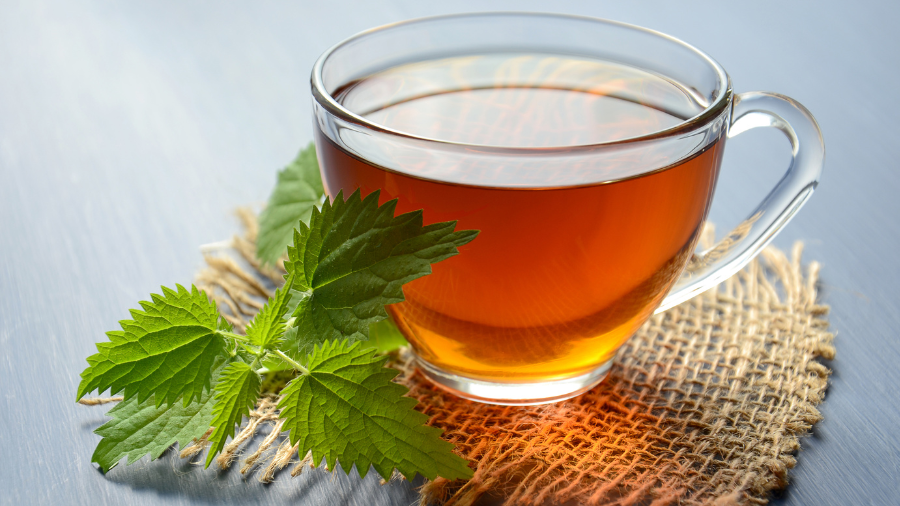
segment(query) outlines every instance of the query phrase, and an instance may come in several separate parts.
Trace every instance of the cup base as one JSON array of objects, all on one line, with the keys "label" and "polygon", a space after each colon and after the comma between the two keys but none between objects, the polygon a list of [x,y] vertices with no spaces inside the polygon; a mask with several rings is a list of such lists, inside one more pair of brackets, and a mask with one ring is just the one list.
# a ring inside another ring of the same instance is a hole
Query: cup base
[{"label": "cup base", "polygon": [[417,356],[416,361],[423,375],[437,386],[457,396],[470,400],[484,403],[502,405],[536,405],[557,402],[577,396],[591,389],[605,379],[613,363],[613,359],[608,360],[589,373],[567,379],[528,383],[492,382],[469,378],[448,372],[431,364]]}]

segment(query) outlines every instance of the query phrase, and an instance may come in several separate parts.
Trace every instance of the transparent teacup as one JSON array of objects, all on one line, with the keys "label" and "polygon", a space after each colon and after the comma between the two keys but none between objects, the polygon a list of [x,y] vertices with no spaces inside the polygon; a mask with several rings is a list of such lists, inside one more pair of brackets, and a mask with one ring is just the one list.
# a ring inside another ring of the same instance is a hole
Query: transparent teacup
[{"label": "transparent teacup", "polygon": [[[458,229],[478,229],[482,233],[457,256],[435,265],[433,273],[404,286],[405,301],[387,308],[413,349],[423,374],[438,385],[468,399],[499,404],[536,404],[566,399],[590,389],[607,375],[617,350],[650,316],[687,300],[734,274],[764,248],[813,193],[824,163],[824,145],[818,125],[807,109],[786,96],[765,92],[733,93],[729,75],[711,57],[684,42],[651,30],[605,20],[551,14],[491,13],[444,16],[398,23],[360,33],[325,51],[312,70],[312,88],[317,151],[327,194],[380,191],[381,202],[398,198],[397,212],[423,209],[426,223],[458,219]],[[793,159],[783,178],[745,221],[709,251],[694,251],[710,206],[726,139],[763,125],[783,131],[791,144]]]}]

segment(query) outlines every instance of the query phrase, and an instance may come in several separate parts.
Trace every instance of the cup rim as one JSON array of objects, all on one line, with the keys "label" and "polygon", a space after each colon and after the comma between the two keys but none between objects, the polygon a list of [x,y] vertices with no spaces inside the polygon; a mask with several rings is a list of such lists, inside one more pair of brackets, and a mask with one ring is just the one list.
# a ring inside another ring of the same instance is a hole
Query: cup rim
[{"label": "cup rim", "polygon": [[[385,24],[359,32],[333,45],[318,57],[311,72],[311,86],[314,99],[332,115],[370,130],[414,141],[444,146],[451,146],[475,149],[481,152],[501,152],[505,154],[549,154],[563,152],[569,153],[607,147],[616,147],[629,144],[672,137],[701,128],[720,116],[731,102],[733,92],[730,77],[721,65],[705,52],[677,38],[655,30],[632,24],[596,17],[566,14],[519,11],[496,11],[490,12],[457,13],[423,17]],[[458,142],[431,137],[421,136],[390,128],[368,120],[344,107],[326,90],[322,76],[324,67],[329,57],[342,47],[372,34],[397,27],[456,18],[494,17],[492,16],[527,16],[588,21],[631,29],[662,38],[690,50],[702,58],[716,73],[718,79],[717,96],[702,112],[671,127],[643,135],[596,143],[543,147],[514,147]]]}]

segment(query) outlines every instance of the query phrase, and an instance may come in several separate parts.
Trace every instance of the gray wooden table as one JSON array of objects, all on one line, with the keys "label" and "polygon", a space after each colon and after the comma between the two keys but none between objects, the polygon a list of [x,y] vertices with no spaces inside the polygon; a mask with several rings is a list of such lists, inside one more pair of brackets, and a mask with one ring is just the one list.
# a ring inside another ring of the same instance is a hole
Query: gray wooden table
[{"label": "gray wooden table", "polygon": [[[820,424],[803,445],[790,487],[775,503],[805,505],[896,504],[900,499],[900,380],[898,222],[900,215],[900,143],[897,139],[900,3],[786,2],[630,2],[457,0],[440,5],[414,0],[315,2],[122,2],[49,0],[0,4],[0,504],[45,504],[411,504],[417,496],[408,483],[379,486],[374,472],[364,480],[315,471],[265,487],[236,473],[200,472],[169,454],[160,462],[121,466],[104,477],[89,461],[106,408],[88,408],[74,404],[78,375],[102,334],[162,284],[188,283],[203,261],[197,246],[229,237],[239,228],[230,211],[238,205],[264,203],[279,169],[311,138],[308,74],[315,57],[334,42],[368,27],[419,16],[471,10],[550,10],[604,17],[646,26],[677,36],[711,53],[732,74],[737,91],[770,90],[790,95],[805,104],[821,122],[828,151],[825,176],[818,192],[775,243],[785,248],[798,238],[807,242],[806,257],[823,263],[823,298],[830,306],[838,353]],[[712,218],[724,228],[736,224],[778,178],[790,156],[780,133],[751,131],[730,144]]]}]

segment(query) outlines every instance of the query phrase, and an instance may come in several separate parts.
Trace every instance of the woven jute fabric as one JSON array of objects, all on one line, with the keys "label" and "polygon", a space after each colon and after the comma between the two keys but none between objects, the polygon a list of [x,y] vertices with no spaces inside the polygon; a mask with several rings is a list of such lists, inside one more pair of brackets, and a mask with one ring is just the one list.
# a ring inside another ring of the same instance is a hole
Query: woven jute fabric
[{"label": "woven jute fabric", "polygon": [[[507,407],[468,402],[436,388],[417,371],[409,351],[397,353],[390,364],[403,372],[396,380],[407,386],[421,409],[476,470],[472,480],[451,482],[439,478],[422,486],[422,503],[469,505],[486,499],[507,504],[603,504],[660,506],[670,504],[764,504],[773,490],[785,487],[801,438],[821,417],[815,406],[822,401],[830,371],[818,359],[833,359],[832,334],[828,333],[827,308],[815,301],[819,266],[814,262],[801,269],[801,244],[796,244],[789,257],[771,247],[739,273],[701,296],[653,317],[622,347],[607,380],[586,394],[564,402],[539,406]],[[255,260],[256,217],[246,211],[240,213],[247,233],[224,245],[207,248],[207,267],[197,275],[197,284],[224,308],[240,331],[281,279],[278,268],[263,269]],[[222,468],[241,458],[243,473],[259,469],[262,481],[276,479],[279,470],[294,462],[291,476],[314,464],[296,453],[280,430],[275,394],[264,397],[246,424],[217,460]],[[264,423],[274,426],[254,449],[249,442]],[[200,452],[203,440],[181,451],[186,458]]]}]

